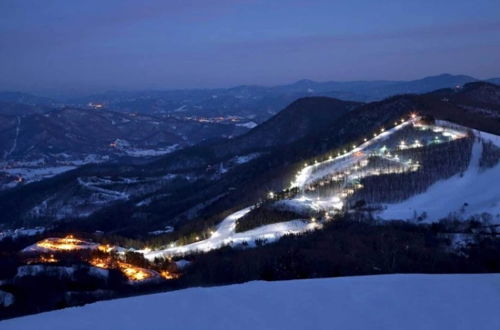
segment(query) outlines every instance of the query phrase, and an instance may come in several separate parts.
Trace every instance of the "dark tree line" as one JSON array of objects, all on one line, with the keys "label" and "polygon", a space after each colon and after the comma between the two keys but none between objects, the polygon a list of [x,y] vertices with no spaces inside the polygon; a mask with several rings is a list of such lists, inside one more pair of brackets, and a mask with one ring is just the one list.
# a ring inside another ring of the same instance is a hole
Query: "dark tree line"
[{"label": "dark tree line", "polygon": [[301,218],[304,218],[304,216],[291,211],[276,209],[272,204],[268,203],[256,208],[255,208],[237,221],[235,231],[238,232],[244,232],[264,225],[288,221]]},{"label": "dark tree line", "polygon": [[406,159],[410,158],[415,161],[419,161],[420,165],[419,170],[396,174],[385,174],[367,177],[362,180],[363,188],[357,191],[351,196],[350,201],[364,200],[369,203],[379,203],[396,202],[404,200],[416,194],[423,192],[431,185],[439,180],[448,178],[456,174],[463,173],[467,168],[470,162],[472,145],[474,140],[470,137],[439,144],[436,144],[423,148],[404,150],[398,151],[399,156]]},{"label": "dark tree line", "polygon": [[498,147],[490,141],[483,141],[483,149],[479,164],[481,168],[485,169],[494,167],[495,166],[500,162],[500,148]]}]

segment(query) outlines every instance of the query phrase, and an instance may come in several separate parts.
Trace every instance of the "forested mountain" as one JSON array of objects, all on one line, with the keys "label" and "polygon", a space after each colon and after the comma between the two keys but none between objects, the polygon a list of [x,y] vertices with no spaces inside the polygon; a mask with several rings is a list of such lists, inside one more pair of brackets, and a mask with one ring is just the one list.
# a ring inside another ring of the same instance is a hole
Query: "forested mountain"
[{"label": "forested mountain", "polygon": [[139,154],[141,150],[149,151],[152,155],[161,153],[159,149],[174,145],[181,147],[198,143],[204,140],[235,136],[247,131],[247,127],[239,126],[239,122],[230,122],[224,123],[208,122],[191,119],[181,119],[164,115],[137,115],[133,113],[122,113],[104,110],[94,110],[74,108],[62,108],[41,113],[13,116],[0,116],[0,153],[5,161],[42,161],[50,163],[51,160],[84,160],[88,155],[107,156],[111,159],[117,154],[122,156]]},{"label": "forested mountain", "polygon": [[[119,228],[123,231],[144,232],[167,225],[188,223],[192,224],[216,221],[220,213],[258,199],[270,190],[279,190],[286,186],[301,163],[322,154],[361,139],[369,132],[388,124],[411,112],[416,112],[488,132],[498,133],[500,129],[494,97],[483,102],[491,107],[492,111],[478,113],[463,104],[477,104],[476,95],[496,93],[500,87],[485,83],[475,83],[460,89],[420,95],[403,95],[364,105],[322,98],[303,99],[295,102],[282,112],[265,123],[236,139],[199,145],[175,152],[151,163],[140,165],[104,165],[87,166],[54,178],[21,187],[2,193],[0,209],[4,213],[3,223],[29,223],[33,221],[48,221],[52,218],[75,218],[91,215],[84,223],[106,230]],[[311,121],[310,113],[315,113],[316,120]],[[136,220],[141,218],[140,227]]]}]

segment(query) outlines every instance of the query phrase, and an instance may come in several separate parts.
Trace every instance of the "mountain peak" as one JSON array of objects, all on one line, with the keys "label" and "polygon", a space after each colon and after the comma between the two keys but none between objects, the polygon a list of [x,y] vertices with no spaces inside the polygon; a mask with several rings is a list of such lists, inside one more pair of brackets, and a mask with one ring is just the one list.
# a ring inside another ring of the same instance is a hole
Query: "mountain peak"
[{"label": "mountain peak", "polygon": [[308,86],[316,84],[316,82],[312,80],[308,79],[301,79],[292,84],[292,85],[297,86]]}]

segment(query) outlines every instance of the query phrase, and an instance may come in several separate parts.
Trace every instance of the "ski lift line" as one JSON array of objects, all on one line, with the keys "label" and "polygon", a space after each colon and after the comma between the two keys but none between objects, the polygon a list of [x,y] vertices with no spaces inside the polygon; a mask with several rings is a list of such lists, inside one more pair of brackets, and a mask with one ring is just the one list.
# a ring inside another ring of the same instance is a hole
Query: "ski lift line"
[{"label": "ski lift line", "polygon": [[339,156],[320,162],[315,162],[314,164],[306,166],[301,170],[297,174],[295,179],[290,185],[290,189],[295,188],[303,188],[311,174],[312,170],[323,164],[329,163],[341,160],[346,159],[356,153],[362,151],[376,142],[378,142],[390,136],[396,131],[400,130],[404,127],[414,123],[420,120],[420,116],[412,115],[411,118],[403,122],[388,130],[383,129],[382,128],[380,134],[374,133],[375,137],[364,142],[358,146],[347,152],[347,151]]}]

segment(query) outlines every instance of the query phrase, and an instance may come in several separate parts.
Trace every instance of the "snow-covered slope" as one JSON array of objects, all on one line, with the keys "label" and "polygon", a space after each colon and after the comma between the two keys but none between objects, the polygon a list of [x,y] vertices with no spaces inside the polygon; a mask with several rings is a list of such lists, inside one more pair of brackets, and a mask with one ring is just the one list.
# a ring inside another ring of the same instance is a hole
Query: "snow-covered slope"
[{"label": "snow-covered slope", "polygon": [[[425,212],[427,221],[436,221],[451,214],[455,214],[463,218],[487,212],[493,216],[493,221],[500,224],[500,163],[492,168],[484,170],[479,168],[479,162],[483,146],[483,142],[476,142],[473,147],[471,159],[468,169],[463,175],[456,175],[448,179],[437,182],[433,185],[425,192],[414,196],[400,203],[387,205],[386,209],[378,215],[384,219],[411,219]],[[500,137],[483,133],[482,137],[495,143],[498,143]]]},{"label": "snow-covered slope", "polygon": [[96,303],[89,305],[14,319],[0,322],[0,330],[87,329],[118,329],[123,330],[134,329],[241,329],[288,329],[383,329],[387,330],[438,329],[474,329],[487,330],[500,329],[500,274],[482,274],[478,275],[393,275],[286,281],[280,282],[256,282],[222,287],[204,288],[195,288],[165,293]]},{"label": "snow-covered slope", "polygon": [[136,251],[143,253],[144,257],[150,260],[153,260],[158,257],[182,255],[197,252],[205,252],[225,246],[233,246],[248,243],[250,246],[254,244],[256,240],[266,240],[268,243],[288,234],[296,234],[311,230],[317,229],[320,225],[300,220],[295,220],[273,224],[262,226],[255,229],[239,233],[235,233],[236,221],[251,211],[252,207],[248,207],[232,214],[225,218],[219,225],[216,231],[212,233],[211,237],[200,241],[182,246],[156,250],[144,250]]}]

